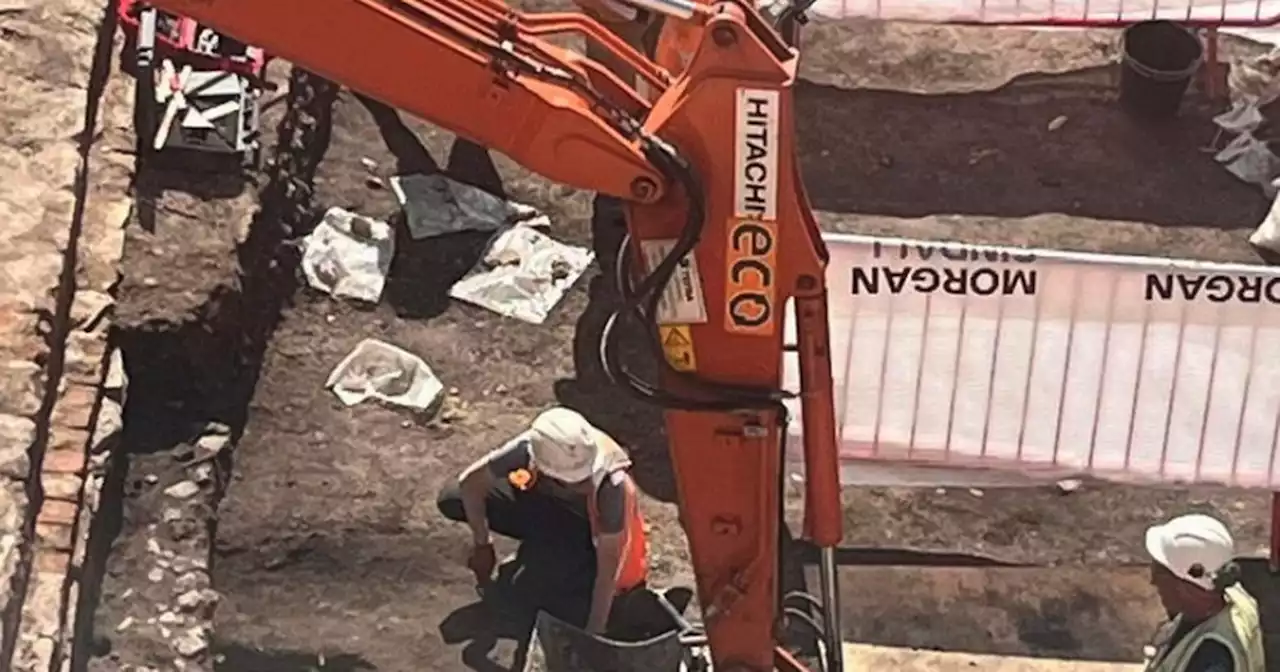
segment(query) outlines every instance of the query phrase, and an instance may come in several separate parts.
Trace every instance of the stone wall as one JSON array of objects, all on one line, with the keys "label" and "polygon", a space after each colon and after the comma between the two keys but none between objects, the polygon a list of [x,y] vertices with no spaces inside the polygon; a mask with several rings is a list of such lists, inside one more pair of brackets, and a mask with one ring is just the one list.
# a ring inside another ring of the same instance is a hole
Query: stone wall
[{"label": "stone wall", "polygon": [[5,95],[0,98],[0,235],[7,243],[0,247],[0,464],[0,614],[3,618],[3,668],[23,672],[67,669],[75,617],[76,575],[84,560],[86,540],[108,449],[120,429],[124,382],[121,359],[109,349],[108,331],[130,203],[127,191],[132,171],[129,79],[113,76],[118,47],[106,4],[83,0],[3,0],[0,4],[0,79]]}]

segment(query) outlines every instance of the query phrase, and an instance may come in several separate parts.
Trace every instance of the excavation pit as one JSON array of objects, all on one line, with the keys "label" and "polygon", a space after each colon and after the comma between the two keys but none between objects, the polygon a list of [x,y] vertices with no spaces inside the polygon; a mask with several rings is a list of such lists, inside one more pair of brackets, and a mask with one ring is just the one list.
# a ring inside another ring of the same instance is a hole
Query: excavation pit
[{"label": "excavation pit", "polygon": [[[468,462],[518,432],[535,412],[555,402],[580,408],[632,450],[650,522],[654,572],[665,586],[691,583],[658,416],[607,387],[593,357],[599,330],[612,300],[608,277],[617,224],[593,217],[593,195],[540,181],[502,157],[306,76],[294,75],[266,127],[278,129],[263,177],[246,195],[194,198],[169,186],[157,194],[154,232],[131,230],[116,333],[131,376],[123,450],[113,462],[95,549],[104,569],[89,670],[161,663],[180,656],[208,670],[288,670],[320,665],[351,670],[489,669],[507,664],[525,630],[503,630],[477,602],[463,559],[467,532],[436,517],[436,490]],[[816,26],[798,99],[800,163],[821,222],[831,230],[1249,261],[1246,233],[1257,221],[1256,195],[1196,152],[1210,132],[1205,111],[1188,108],[1169,133],[1177,144],[1137,141],[1096,72],[1107,35],[1056,33],[1040,42],[966,29],[898,26],[872,29],[852,24]],[[1015,567],[846,569],[845,636],[878,644],[1134,661],[1159,614],[1141,580],[1141,530],[1155,518],[1190,507],[1226,516],[1246,545],[1266,540],[1268,496],[1210,489],[1163,491],[1090,484],[1079,492],[853,489],[847,493],[847,544],[902,549],[895,563],[932,551],[920,563],[1076,565],[1078,570]],[[553,218],[557,238],[594,246],[605,268],[580,281],[546,325],[533,326],[448,300],[446,288],[473,265],[485,236],[465,234],[426,241],[401,240],[382,305],[367,309],[331,300],[298,285],[296,242],[329,206],[394,220],[395,199],[370,183],[370,162],[377,176],[437,170],[541,208]],[[331,367],[365,337],[387,341],[422,356],[450,389],[443,411],[429,420],[377,405],[343,406],[322,387]],[[907,58],[846,76],[847,63],[868,60],[847,45],[963,58],[943,45],[960,38],[975,46],[969,62],[922,66]],[[199,585],[201,554],[218,601],[211,628],[177,599]],[[1073,74],[1008,81],[1011,67],[1042,71],[1070,62]],[[975,625],[946,634],[926,621],[930,612]],[[1137,184],[1123,177],[1138,166],[1169,166]],[[202,449],[223,436],[216,458],[200,461]],[[1053,580],[1073,571],[1088,581]]]}]

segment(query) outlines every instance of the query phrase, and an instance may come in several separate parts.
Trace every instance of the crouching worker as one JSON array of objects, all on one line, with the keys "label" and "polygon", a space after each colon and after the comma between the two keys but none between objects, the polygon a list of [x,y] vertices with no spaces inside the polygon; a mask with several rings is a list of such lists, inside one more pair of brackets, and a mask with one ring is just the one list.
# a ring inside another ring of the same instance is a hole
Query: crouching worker
[{"label": "crouching worker", "polygon": [[497,563],[490,533],[522,541],[522,553],[535,543],[555,557],[566,583],[577,583],[590,593],[589,610],[583,623],[580,615],[569,617],[573,624],[595,634],[604,632],[616,597],[643,585],[647,575],[646,540],[635,486],[627,470],[632,464],[620,445],[573,410],[558,406],[541,413],[527,430],[471,465],[440,494],[438,505],[443,516],[469,525],[473,542],[468,564],[482,585],[491,580]]}]

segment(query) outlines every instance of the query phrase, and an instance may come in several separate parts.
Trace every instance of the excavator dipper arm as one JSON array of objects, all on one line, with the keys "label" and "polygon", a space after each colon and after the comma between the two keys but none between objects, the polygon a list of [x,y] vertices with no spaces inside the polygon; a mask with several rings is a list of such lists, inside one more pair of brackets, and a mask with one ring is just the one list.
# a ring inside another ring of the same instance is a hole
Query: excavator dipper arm
[{"label": "excavator dipper arm", "polygon": [[[620,259],[622,304],[606,327],[600,351],[610,377],[635,395],[665,408],[669,446],[714,669],[727,672],[801,668],[775,645],[782,613],[779,580],[783,447],[788,420],[781,388],[786,306],[794,299],[807,482],[805,536],[826,550],[839,543],[841,535],[825,283],[826,252],[801,182],[794,154],[792,89],[798,56],[750,5],[740,0],[698,6],[684,26],[699,37],[683,71],[673,78],[591,20],[577,14],[523,16],[492,0],[151,0],[159,7],[191,18],[506,155],[550,179],[625,199],[628,234]],[[575,30],[600,43],[637,71],[655,93],[651,104],[603,67],[540,36]],[[645,333],[664,365],[657,380],[647,380],[626,367],[617,337],[630,329]]]},{"label": "excavator dipper arm", "polygon": [[[607,82],[618,108],[636,110],[643,105],[637,96],[599,66],[542,40],[523,39],[517,15],[493,0],[461,1],[363,0],[164,0],[153,5],[203,22],[246,43],[253,44],[356,91],[445,128],[483,146],[497,148],[530,169],[555,181],[582,186],[622,198],[644,201],[659,198],[663,178],[655,172],[628,133],[605,114],[589,113],[597,102],[572,82]],[[601,28],[595,38],[623,51],[628,46]],[[651,64],[645,72],[656,79],[659,73]]]}]

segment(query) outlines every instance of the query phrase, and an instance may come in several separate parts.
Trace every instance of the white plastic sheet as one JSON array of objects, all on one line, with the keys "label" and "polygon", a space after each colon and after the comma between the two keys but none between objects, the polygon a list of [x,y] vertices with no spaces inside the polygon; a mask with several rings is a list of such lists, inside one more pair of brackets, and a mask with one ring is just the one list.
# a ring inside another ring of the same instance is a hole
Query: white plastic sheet
[{"label": "white plastic sheet", "polygon": [[1227,171],[1242,181],[1258,186],[1269,200],[1277,195],[1273,181],[1280,176],[1280,158],[1276,157],[1265,142],[1254,135],[1265,119],[1260,109],[1280,95],[1280,50],[1273,50],[1267,54],[1232,62],[1228,79],[1228,87],[1232,103],[1229,109],[1213,118],[1220,130],[1234,137],[1216,154],[1215,159],[1225,167]]},{"label": "white plastic sheet", "polygon": [[500,232],[493,240],[484,256],[470,274],[450,288],[450,296],[526,322],[541,324],[593,260],[593,253],[587,249],[558,242],[529,225],[518,225]]},{"label": "white plastic sheet", "polygon": [[1269,198],[1274,196],[1276,192],[1273,182],[1280,173],[1280,158],[1270,151],[1267,145],[1249,132],[1243,132],[1236,136],[1221,150],[1214,157],[1227,171],[1241,181],[1259,187],[1264,195]]},{"label": "white plastic sheet", "polygon": [[1274,195],[1272,204],[1262,221],[1248,240],[1251,244],[1274,253],[1280,254],[1280,189],[1276,189],[1273,182],[1273,190]]},{"label": "white plastic sheet", "polygon": [[394,235],[389,224],[338,208],[330,208],[317,226],[303,241],[302,269],[310,287],[337,297],[346,297],[376,304],[380,299],[395,251]]},{"label": "white plastic sheet", "polygon": [[389,404],[421,410],[428,408],[438,397],[443,390],[443,385],[421,358],[401,348],[373,339],[364,339],[332,371],[325,384],[348,407],[370,399],[377,399]]},{"label": "white plastic sheet", "polygon": [[[951,245],[900,239],[831,235],[828,281],[840,448],[846,483],[1013,485],[1085,474],[1113,480],[1154,483],[1207,482],[1280,489],[1277,437],[1280,425],[1280,271],[1259,266],[1223,265],[1133,257]],[[801,425],[797,407],[790,430],[790,454],[799,459]],[[788,388],[799,387],[793,354],[786,357]]]}]

